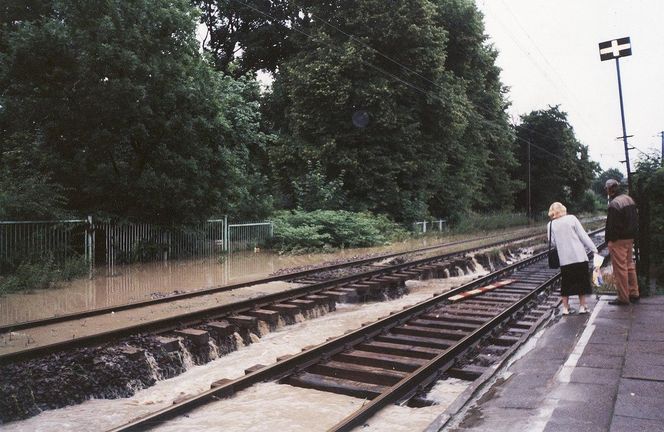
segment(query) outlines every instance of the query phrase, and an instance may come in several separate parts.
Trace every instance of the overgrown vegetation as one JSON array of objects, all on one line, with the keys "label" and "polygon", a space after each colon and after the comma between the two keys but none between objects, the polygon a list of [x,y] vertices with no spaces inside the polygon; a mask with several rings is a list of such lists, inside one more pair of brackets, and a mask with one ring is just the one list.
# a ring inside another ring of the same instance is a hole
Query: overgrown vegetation
[{"label": "overgrown vegetation", "polygon": [[506,213],[484,214],[470,213],[459,219],[451,225],[451,231],[455,233],[465,233],[486,231],[512,227],[517,226],[527,226],[529,223],[527,215],[523,213]]},{"label": "overgrown vegetation", "polygon": [[524,189],[517,194],[517,208],[527,209],[529,201],[533,212],[547,211],[551,203],[558,201],[564,204],[570,212],[593,211],[595,205],[592,196],[587,194],[593,179],[600,171],[599,165],[589,159],[588,148],[577,140],[572,127],[567,120],[567,114],[556,106],[543,110],[535,111],[523,116],[521,124],[517,126],[516,131],[519,142],[519,157],[520,163],[514,175],[526,183],[528,179],[528,172],[537,174],[530,177],[531,184],[529,189]]},{"label": "overgrown vegetation", "polygon": [[59,263],[50,255],[23,261],[15,267],[5,269],[0,276],[0,295],[21,291],[27,291],[50,288],[58,284],[59,282],[68,281],[81,276],[88,272],[88,266],[83,257],[75,257],[66,259],[64,262]]},{"label": "overgrown vegetation", "polygon": [[[544,211],[553,200],[563,201],[570,208],[589,211],[595,202],[585,195],[596,169],[559,107],[525,114],[518,125],[511,125],[506,111],[509,101],[496,64],[497,52],[487,39],[482,15],[471,0],[393,0],[386,9],[382,0],[343,0],[338,2],[271,0],[252,7],[225,0],[146,0],[93,3],[58,0],[13,1],[0,18],[0,178],[21,180],[0,187],[0,218],[40,218],[82,214],[164,224],[182,224],[225,213],[234,218],[263,219],[275,210],[344,210],[388,215],[392,220],[406,224],[429,217],[459,219],[469,213],[526,211],[526,142],[531,144],[533,213]],[[274,81],[263,94],[256,79],[257,71],[269,71]],[[199,21],[209,32],[201,47],[195,33]]]},{"label": "overgrown vegetation", "polygon": [[658,156],[650,155],[639,160],[636,164],[636,169],[633,176],[634,180],[633,194],[639,208],[639,239],[641,255],[641,277],[648,281],[652,275],[656,278],[659,290],[664,289],[664,169]]},{"label": "overgrown vegetation", "polygon": [[313,212],[295,211],[289,211],[279,212],[273,220],[275,226],[273,239],[270,246],[279,252],[302,253],[328,251],[347,248],[376,246],[407,237],[408,233],[401,227],[384,216],[376,216],[366,213],[356,213],[345,211],[339,211],[318,210]]},{"label": "overgrown vegetation", "polygon": [[[384,0],[307,1],[269,0],[251,7],[229,0],[151,0],[88,2],[57,0],[7,1],[0,22],[0,219],[40,219],[82,215],[180,226],[224,214],[234,219],[264,219],[277,211],[274,246],[281,251],[306,251],[377,245],[406,234],[391,220],[404,225],[431,217],[449,219],[458,232],[495,229],[527,223],[524,218],[510,213],[527,211],[525,172],[532,163],[532,214],[542,214],[552,201],[563,201],[573,213],[602,207],[600,199],[588,192],[597,167],[557,106],[523,115],[519,125],[511,125],[507,116],[508,96],[496,64],[497,52],[487,39],[482,16],[472,0],[392,0],[386,9]],[[163,252],[158,242],[146,242],[123,261],[151,259]],[[255,74],[267,70],[274,78],[271,87],[262,92]],[[201,45],[195,34],[200,22],[209,31]],[[42,287],[47,279],[38,268],[35,283]],[[528,160],[526,143],[532,143]]]},{"label": "overgrown vegetation", "polygon": [[40,203],[51,213],[106,215],[149,222],[180,223],[201,220],[212,214],[239,214],[248,207],[257,214],[270,202],[255,164],[268,138],[261,130],[258,102],[259,86],[253,78],[224,76],[213,69],[199,51],[195,34],[198,11],[185,0],[161,0],[82,2],[58,0],[16,1],[4,6],[0,19],[0,171],[4,178],[19,180],[21,186],[2,190],[0,214],[9,217],[43,217]]}]

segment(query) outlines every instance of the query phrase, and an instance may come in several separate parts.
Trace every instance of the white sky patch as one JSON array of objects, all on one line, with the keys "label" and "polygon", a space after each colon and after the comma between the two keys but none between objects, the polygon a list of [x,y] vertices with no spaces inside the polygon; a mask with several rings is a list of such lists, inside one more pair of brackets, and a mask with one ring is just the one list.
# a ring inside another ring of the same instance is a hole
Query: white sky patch
[{"label": "white sky patch", "polygon": [[600,61],[598,43],[624,37],[631,37],[632,56],[621,58],[620,64],[627,134],[635,136],[628,142],[638,149],[630,152],[630,163],[642,157],[641,151],[648,153],[661,150],[661,139],[658,135],[664,128],[664,121],[661,116],[661,102],[664,97],[664,80],[660,79],[664,63],[664,46],[661,42],[663,34],[661,20],[664,15],[664,3],[660,0],[636,0],[632,1],[610,0],[559,0],[554,2],[541,0],[475,0],[477,6],[484,13],[486,30],[491,42],[499,51],[498,64],[502,69],[501,79],[504,84],[510,87],[509,98],[513,103],[509,113],[514,119],[533,110],[546,109],[548,105],[560,104],[581,143],[588,146],[591,159],[600,163],[603,169],[618,168],[625,174],[625,165],[619,161],[625,160],[622,132],[615,61]]}]

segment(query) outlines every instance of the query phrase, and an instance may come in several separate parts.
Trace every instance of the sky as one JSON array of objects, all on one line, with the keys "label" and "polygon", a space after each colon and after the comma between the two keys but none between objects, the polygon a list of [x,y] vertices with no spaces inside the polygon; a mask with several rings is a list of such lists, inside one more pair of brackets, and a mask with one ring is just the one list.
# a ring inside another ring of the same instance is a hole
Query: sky
[{"label": "sky", "polygon": [[630,151],[630,161],[633,171],[635,162],[646,153],[660,152],[662,139],[659,135],[664,129],[664,15],[664,0],[475,0],[477,7],[484,14],[485,30],[490,42],[499,52],[497,63],[502,70],[501,81],[510,88],[508,98],[512,104],[509,113],[514,121],[533,110],[547,109],[549,105],[560,105],[560,109],[566,112],[578,140],[589,148],[590,159],[600,163],[603,170],[616,168],[625,173],[625,157],[620,114],[620,105],[615,60],[600,61],[598,43],[624,37],[631,37],[632,56],[620,58],[620,66],[627,135],[634,135],[628,142],[637,149]]}]

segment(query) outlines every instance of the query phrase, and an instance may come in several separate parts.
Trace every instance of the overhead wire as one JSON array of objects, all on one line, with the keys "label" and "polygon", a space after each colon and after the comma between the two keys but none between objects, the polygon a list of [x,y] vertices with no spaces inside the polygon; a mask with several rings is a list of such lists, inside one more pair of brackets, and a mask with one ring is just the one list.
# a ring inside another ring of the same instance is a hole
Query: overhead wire
[{"label": "overhead wire", "polygon": [[[407,81],[391,73],[360,58],[360,61],[364,64],[390,77],[415,90],[420,92],[425,95],[431,95],[430,93]],[[247,3],[242,0],[230,0],[241,4],[253,10],[258,13],[271,19],[277,22],[280,20],[279,19]],[[286,27],[289,29],[297,32],[313,40],[316,38],[314,36],[296,27]],[[279,23],[280,24],[286,26],[283,24]]]},{"label": "overhead wire", "polygon": [[[360,39],[316,15],[312,13],[309,13],[312,17],[343,34],[354,42],[358,43],[367,48],[371,49],[382,57],[401,67],[403,69],[409,72],[435,86],[440,88],[439,84],[418,73],[407,66],[395,60],[383,53],[379,50],[361,41]],[[552,138],[552,137],[530,128],[524,127],[522,128],[546,138]],[[484,110],[485,115],[491,114],[488,108],[486,108],[478,104],[472,105],[480,110]],[[553,156],[557,157],[562,160],[564,160],[558,156],[536,145],[532,145],[544,151]],[[485,118],[485,121],[498,125],[493,121],[489,120]]]},{"label": "overhead wire", "polygon": [[[637,147],[631,144],[630,145],[630,146],[639,152],[643,155],[646,156],[651,156]],[[656,151],[654,148],[653,151]]]},{"label": "overhead wire", "polygon": [[[496,21],[500,23],[505,29],[510,37],[521,51],[525,53],[529,61],[535,65],[544,75],[547,80],[557,88],[567,95],[570,101],[579,102],[567,86],[555,67],[541,50],[521,23],[509,5],[505,0],[500,0],[506,10],[510,15],[519,28],[532,43],[532,45],[553,73],[557,76],[562,85],[561,89],[556,82],[550,78],[546,68],[542,68],[536,63],[534,58],[525,50],[521,46],[509,31],[509,28],[503,24],[500,20],[496,18]],[[584,114],[583,110],[578,110],[585,124],[592,129],[595,129],[588,121]]]},{"label": "overhead wire", "polygon": [[[363,42],[353,35],[345,31],[312,13],[306,13],[315,19],[347,36],[350,40],[372,50],[380,56],[399,66],[406,71],[411,73],[438,88],[442,88],[439,84],[420,74],[407,66]],[[383,74],[390,77],[403,84],[425,95],[440,100],[439,96],[421,88],[412,83],[365,60],[360,58],[362,63]],[[276,23],[284,26],[303,35],[314,41],[314,36],[303,30],[296,27],[289,27],[279,22],[279,19],[268,13],[242,0],[231,0],[244,6],[272,20]],[[530,145],[549,155],[558,159],[564,162],[565,159],[538,145],[519,137],[515,134],[515,139]],[[523,129],[545,138],[554,138],[536,130],[520,125]],[[492,114],[489,109],[477,104],[472,105],[486,115]],[[485,118],[484,121],[497,126],[501,126],[492,120]]]},{"label": "overhead wire", "polygon": [[[523,33],[532,43],[535,49],[553,72],[559,79],[564,88],[560,90],[566,90],[570,92],[562,91],[568,94],[570,102],[573,100],[578,103],[578,101],[573,92],[571,92],[558,72],[541,50],[521,23],[509,5],[505,0],[500,0],[504,7],[512,17],[514,21]],[[519,49],[526,54],[526,56],[530,62],[543,73],[546,79],[556,87],[560,89],[556,83],[549,77],[547,71],[539,66],[534,60],[528,51],[524,49],[505,24],[500,20],[495,18],[498,23],[502,26],[510,38]],[[576,110],[580,114],[582,122],[590,129],[596,131],[596,127],[590,122],[588,120],[583,110]],[[600,157],[601,157],[608,153],[600,153]],[[483,2],[484,7],[486,7],[486,2]]]}]

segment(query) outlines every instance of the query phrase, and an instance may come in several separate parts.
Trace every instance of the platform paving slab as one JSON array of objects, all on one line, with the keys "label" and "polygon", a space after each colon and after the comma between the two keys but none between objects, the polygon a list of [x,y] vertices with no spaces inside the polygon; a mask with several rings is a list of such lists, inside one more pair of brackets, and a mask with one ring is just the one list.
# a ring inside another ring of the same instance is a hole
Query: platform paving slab
[{"label": "platform paving slab", "polygon": [[664,422],[645,419],[616,415],[615,415],[609,431],[612,432],[635,432],[639,431],[656,432],[664,432]]},{"label": "platform paving slab", "polygon": [[513,363],[502,375],[507,378],[498,380],[464,412],[449,422],[442,430],[451,431],[544,431],[548,432],[569,431],[581,432],[664,431],[664,296],[642,298],[639,303],[625,307],[612,306],[607,303],[612,297],[603,296],[593,307],[592,315],[559,316],[543,333],[532,350]]},{"label": "platform paving slab", "polygon": [[618,369],[602,369],[580,366],[576,366],[572,372],[569,379],[570,383],[591,384],[609,384],[616,383],[620,378],[621,371]]}]

